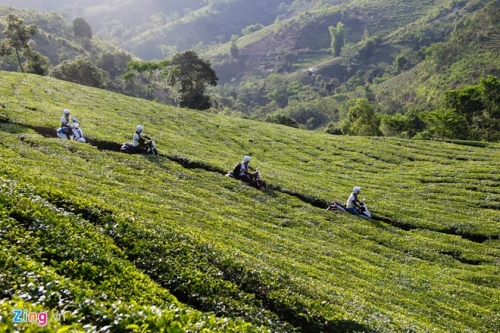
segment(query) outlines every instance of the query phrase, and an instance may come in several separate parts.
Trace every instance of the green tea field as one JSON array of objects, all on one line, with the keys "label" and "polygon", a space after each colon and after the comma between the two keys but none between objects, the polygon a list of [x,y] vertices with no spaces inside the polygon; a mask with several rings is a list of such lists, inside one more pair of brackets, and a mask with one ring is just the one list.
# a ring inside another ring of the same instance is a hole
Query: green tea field
[{"label": "green tea field", "polygon": [[[2,72],[0,78],[0,303],[0,332],[496,332],[500,331],[500,145],[495,143],[422,141],[388,138],[335,136],[268,123],[182,109],[39,76]],[[332,199],[345,202],[353,186],[359,186],[373,216],[372,220],[324,210]],[[262,192],[223,175],[246,155],[253,156],[250,164],[258,169],[269,188]],[[154,137],[160,155],[125,155],[118,151],[122,142],[131,141],[136,124],[145,125],[145,133]],[[65,107],[79,120],[89,143],[60,140],[54,135]],[[39,314],[37,321],[16,316],[21,311]]]}]

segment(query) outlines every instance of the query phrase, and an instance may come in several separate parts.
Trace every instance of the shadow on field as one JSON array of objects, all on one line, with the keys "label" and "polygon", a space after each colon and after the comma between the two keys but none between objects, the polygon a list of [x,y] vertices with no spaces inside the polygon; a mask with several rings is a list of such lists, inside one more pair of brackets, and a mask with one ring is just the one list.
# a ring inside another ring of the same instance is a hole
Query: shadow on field
[{"label": "shadow on field", "polygon": [[[500,235],[487,235],[473,234],[461,231],[451,227],[447,229],[434,230],[427,228],[421,228],[412,224],[400,220],[396,220],[382,216],[372,215],[371,222],[378,227],[383,227],[380,222],[386,223],[405,231],[417,229],[424,229],[447,234],[459,236],[470,241],[477,243],[483,243],[488,240],[493,239],[500,239]],[[227,171],[209,164],[182,156],[174,154],[159,154],[158,156],[169,159],[187,169],[202,169],[206,171],[213,172],[225,175]],[[325,209],[330,203],[324,200],[290,190],[277,185],[268,184],[268,192],[275,191],[295,197],[304,202],[318,208]],[[90,138],[86,141],[91,145],[102,151],[112,151],[119,152],[121,144],[115,142],[100,140]],[[34,130],[41,135],[48,138],[57,138],[55,128],[39,126],[34,126],[23,124],[17,124],[17,126],[23,126]],[[6,123],[15,124],[11,120],[4,116],[0,116],[0,123]],[[146,155],[148,160],[153,163],[159,164],[153,155]],[[496,205],[495,207],[485,207],[483,208],[499,209]]]},{"label": "shadow on field", "polygon": [[0,123],[9,123],[10,121],[10,120],[7,116],[0,114]]},{"label": "shadow on field", "polygon": [[165,157],[166,158],[181,165],[182,166],[187,169],[202,169],[206,171],[220,173],[218,174],[224,175],[228,172],[227,171],[217,167],[198,161],[184,157],[179,155],[171,154],[164,155],[160,154],[159,156]]},{"label": "shadow on field", "polygon": [[[2,122],[0,117],[0,131],[9,132],[7,133],[14,134],[21,134],[28,133],[29,131],[29,129],[24,126],[22,126],[14,124],[10,124],[7,122]],[[21,140],[24,140],[24,137],[21,137]]]}]

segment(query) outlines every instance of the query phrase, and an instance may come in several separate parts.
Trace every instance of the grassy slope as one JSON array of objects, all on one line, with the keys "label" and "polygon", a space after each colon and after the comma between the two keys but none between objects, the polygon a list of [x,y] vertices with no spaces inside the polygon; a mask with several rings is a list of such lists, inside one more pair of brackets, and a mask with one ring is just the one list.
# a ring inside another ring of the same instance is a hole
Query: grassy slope
[{"label": "grassy slope", "polygon": [[[132,246],[135,233],[123,231],[123,240],[98,229],[115,243],[131,262],[156,283],[160,295],[166,287],[182,300],[202,310],[210,310],[226,316],[239,315],[258,324],[279,325],[274,315],[305,331],[324,330],[349,331],[475,331],[484,332],[498,330],[500,237],[499,145],[490,144],[481,147],[435,142],[329,136],[276,125],[183,110],[42,77],[2,73],[0,88],[2,95],[0,117],[33,128],[56,128],[62,108],[70,107],[93,142],[119,143],[128,141],[136,124],[145,124],[147,133],[154,135],[162,157],[130,156],[85,145],[45,138],[28,128],[1,124],[1,177],[35,186],[35,192],[55,204],[66,202],[76,207],[112,212],[116,221],[132,221],[146,237],[138,237],[135,242],[145,242],[149,236],[164,250],[153,259]],[[332,198],[345,199],[353,185],[359,185],[377,219],[368,221],[346,215],[327,212],[310,204],[321,206]],[[275,190],[262,193],[220,175],[245,154],[253,155],[253,163]],[[191,278],[176,283],[164,276],[162,259]],[[186,169],[175,161],[191,162],[198,169]],[[185,235],[187,240],[173,244],[173,234]],[[217,306],[209,307],[203,297],[217,299]],[[134,297],[117,292],[116,298],[130,301]],[[69,279],[79,290],[83,282]],[[193,257],[183,257],[179,252],[193,252]],[[263,309],[260,319],[254,312]]]}]

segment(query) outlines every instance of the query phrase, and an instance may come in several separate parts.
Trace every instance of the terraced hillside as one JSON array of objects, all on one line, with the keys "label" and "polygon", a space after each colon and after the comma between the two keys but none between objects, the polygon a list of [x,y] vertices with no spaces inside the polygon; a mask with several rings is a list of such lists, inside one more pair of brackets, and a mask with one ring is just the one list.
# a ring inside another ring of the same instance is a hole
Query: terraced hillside
[{"label": "terraced hillside", "polygon": [[[364,39],[365,29],[370,35],[384,38],[389,35],[406,30],[409,25],[415,25],[424,23],[434,25],[443,17],[456,12],[458,8],[462,8],[466,2],[455,2],[448,0],[444,0],[421,2],[413,2],[404,0],[376,1],[363,1],[353,0],[341,2],[327,6],[319,6],[311,8],[299,14],[265,27],[259,31],[239,38],[235,44],[247,55],[256,55],[256,50],[263,48],[258,43],[269,44],[275,48],[281,48],[299,51],[308,49],[313,50],[323,50],[328,54],[331,48],[331,38],[328,27],[334,26],[340,21],[346,25],[348,42],[358,42]],[[229,54],[231,41],[208,50],[204,55],[211,57],[220,56],[224,54]],[[262,58],[269,52],[276,49],[269,49],[265,52],[260,49],[259,53]],[[270,37],[274,38],[272,45],[267,41]]]},{"label": "terraced hillside", "polygon": [[[0,330],[133,332],[165,330],[171,332],[248,331],[273,332],[492,332],[500,330],[500,198],[500,145],[471,142],[450,143],[383,138],[340,137],[253,121],[179,109],[47,78],[3,72],[0,81],[0,246]],[[368,220],[324,210],[332,198],[345,201],[353,185],[359,185],[375,218]],[[247,153],[270,186],[264,193],[222,175]],[[136,125],[141,123],[155,139],[161,156],[131,156],[117,152],[120,142],[129,141]],[[53,137],[63,109],[68,107],[79,120],[91,144],[62,141]],[[50,310],[48,326],[40,327],[35,323],[13,323],[13,309],[36,311]]]}]

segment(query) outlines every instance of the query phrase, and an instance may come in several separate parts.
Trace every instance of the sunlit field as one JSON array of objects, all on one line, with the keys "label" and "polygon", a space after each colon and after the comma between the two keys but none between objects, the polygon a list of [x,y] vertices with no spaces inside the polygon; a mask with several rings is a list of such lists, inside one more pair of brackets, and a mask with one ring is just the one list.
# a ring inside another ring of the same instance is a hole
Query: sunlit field
[{"label": "sunlit field", "polygon": [[[387,138],[335,136],[246,119],[233,118],[176,108],[43,77],[3,72],[0,81],[0,245],[0,331],[63,332],[67,331],[132,332],[249,332],[494,332],[500,330],[500,145],[491,143],[422,141]],[[359,186],[373,216],[372,220],[324,210],[332,199],[345,201],[354,186]],[[223,175],[247,154],[269,187],[263,192]],[[123,154],[117,150],[122,142],[131,141],[136,124],[145,125],[145,133],[154,137],[160,156]],[[79,120],[89,144],[56,139],[55,130],[65,107]],[[36,312],[48,311],[49,321],[44,327],[35,322],[13,323],[15,308]]]}]

